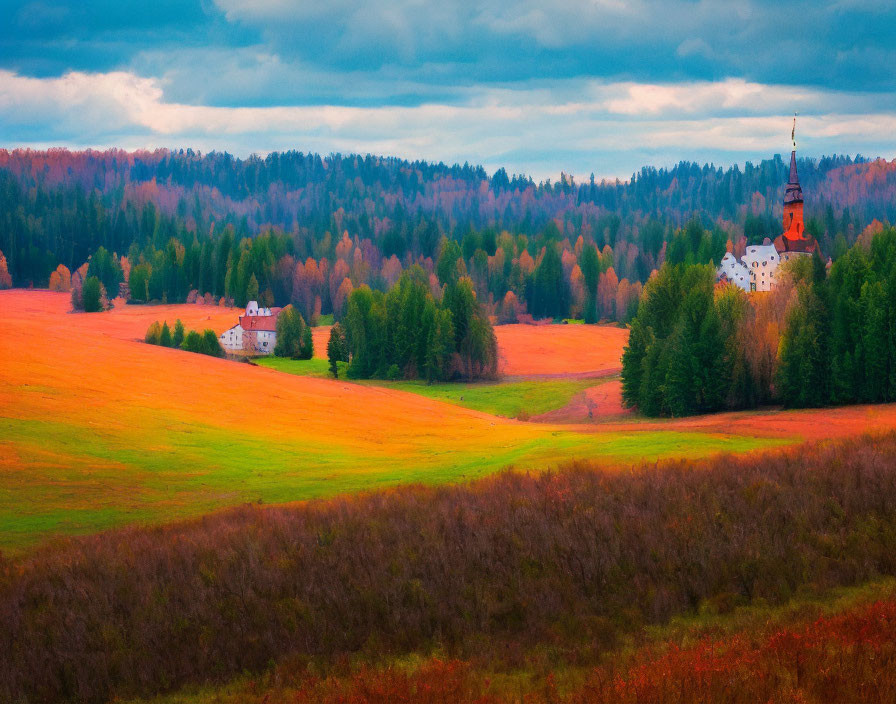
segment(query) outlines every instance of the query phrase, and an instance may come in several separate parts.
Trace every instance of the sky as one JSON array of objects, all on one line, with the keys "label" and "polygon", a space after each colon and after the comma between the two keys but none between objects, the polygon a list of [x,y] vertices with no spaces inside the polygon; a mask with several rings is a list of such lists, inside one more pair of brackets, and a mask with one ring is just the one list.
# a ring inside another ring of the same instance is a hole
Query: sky
[{"label": "sky", "polygon": [[896,0],[702,0],[480,0],[382,0],[362,2],[339,0],[0,0],[0,147],[185,148],[226,151],[239,156],[281,150],[375,154],[460,163],[554,179],[562,172],[581,178],[626,178],[643,165],[670,166],[682,160],[729,165],[788,153],[793,112],[798,112],[797,141],[800,155],[845,154],[896,157]]}]

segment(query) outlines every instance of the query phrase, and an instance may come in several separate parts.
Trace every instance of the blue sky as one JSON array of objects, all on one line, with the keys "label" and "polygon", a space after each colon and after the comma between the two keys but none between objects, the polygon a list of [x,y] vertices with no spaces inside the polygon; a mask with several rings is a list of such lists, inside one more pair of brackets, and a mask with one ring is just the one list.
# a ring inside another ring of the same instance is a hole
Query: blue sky
[{"label": "blue sky", "polygon": [[151,0],[0,0],[0,141],[0,147],[34,146],[217,149],[241,155],[287,149],[372,153],[485,165],[554,179],[563,171],[582,177],[626,177],[643,164],[670,165],[685,159],[728,165],[788,151],[791,115],[799,110],[798,143],[807,156],[836,153],[896,157],[896,0],[841,0],[837,2],[582,0],[541,1],[385,0],[364,3],[341,0]]}]

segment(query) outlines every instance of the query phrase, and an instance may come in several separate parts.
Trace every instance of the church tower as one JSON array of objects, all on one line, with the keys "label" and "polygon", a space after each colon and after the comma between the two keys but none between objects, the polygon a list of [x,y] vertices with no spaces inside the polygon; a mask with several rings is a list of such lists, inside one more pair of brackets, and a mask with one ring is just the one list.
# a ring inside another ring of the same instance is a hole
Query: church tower
[{"label": "church tower", "polygon": [[791,154],[790,172],[789,179],[785,189],[784,201],[783,228],[784,233],[793,230],[797,236],[802,237],[804,228],[803,213],[803,196],[798,176],[794,149]]},{"label": "church tower", "polygon": [[803,195],[798,175],[796,163],[796,152],[795,131],[796,117],[794,117],[792,136],[793,149],[791,155],[789,178],[785,188],[783,203],[783,232],[775,239],[774,244],[776,250],[779,254],[781,260],[785,260],[796,254],[813,254],[818,246],[813,236],[805,231],[803,211]]}]

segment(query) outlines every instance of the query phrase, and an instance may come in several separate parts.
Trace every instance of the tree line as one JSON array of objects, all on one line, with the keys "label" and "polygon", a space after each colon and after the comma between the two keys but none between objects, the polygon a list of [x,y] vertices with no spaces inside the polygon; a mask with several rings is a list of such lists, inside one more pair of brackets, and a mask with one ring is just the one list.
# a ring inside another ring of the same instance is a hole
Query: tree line
[{"label": "tree line", "polygon": [[179,318],[175,324],[173,331],[168,325],[167,320],[160,324],[157,320],[149,325],[145,337],[145,343],[173,348],[215,357],[224,357],[224,352],[220,345],[217,334],[211,329],[207,329],[202,332],[191,330],[187,331]]},{"label": "tree line", "polygon": [[[462,264],[487,312],[502,323],[541,317],[629,321],[646,278],[664,263],[706,263],[722,255],[729,241],[735,249],[779,232],[780,190],[788,174],[780,158],[725,170],[685,163],[668,170],[644,168],[628,182],[576,183],[570,178],[540,184],[499,171],[489,177],[481,168],[354,156],[321,157],[292,152],[242,160],[225,155],[187,152],[0,152],[0,251],[5,253],[9,276],[16,286],[46,286],[60,265],[73,272],[104,248],[119,262],[133,302],[231,299],[240,305],[255,295],[271,305],[295,304],[308,323],[318,314],[340,314],[350,287],[387,291],[411,265],[433,273],[448,241],[455,259]],[[887,164],[837,157],[799,163],[805,190],[814,197],[806,229],[818,239],[824,252],[841,255],[871,219],[891,216]],[[104,281],[110,298],[118,289]],[[594,253],[601,265],[595,274]]]},{"label": "tree line", "polygon": [[789,261],[779,269],[777,286],[772,292],[748,295],[733,285],[716,287],[714,270],[708,265],[665,264],[646,286],[623,357],[623,396],[626,403],[647,415],[685,415],[777,403],[793,408],[896,400],[896,228],[882,227],[865,231],[856,244],[828,267],[818,254]]}]

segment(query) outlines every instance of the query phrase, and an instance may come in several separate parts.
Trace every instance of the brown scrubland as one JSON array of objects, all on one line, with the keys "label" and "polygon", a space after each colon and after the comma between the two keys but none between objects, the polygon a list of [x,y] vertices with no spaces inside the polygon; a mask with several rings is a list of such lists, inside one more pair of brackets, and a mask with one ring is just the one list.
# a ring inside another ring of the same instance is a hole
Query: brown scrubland
[{"label": "brown scrubland", "polygon": [[470,484],[438,487],[411,487],[281,507],[246,506],[187,522],[152,528],[132,528],[56,542],[0,566],[0,700],[104,702],[117,697],[147,696],[191,685],[210,685],[286,662],[324,672],[348,658],[371,665],[412,654],[476,660],[493,668],[521,668],[534,651],[547,649],[559,663],[591,667],[630,634],[711,605],[719,611],[749,604],[782,604],[799,593],[861,583],[896,572],[896,433],[761,455],[725,456],[700,462],[664,462],[624,472],[577,463],[548,474],[506,473]]}]

